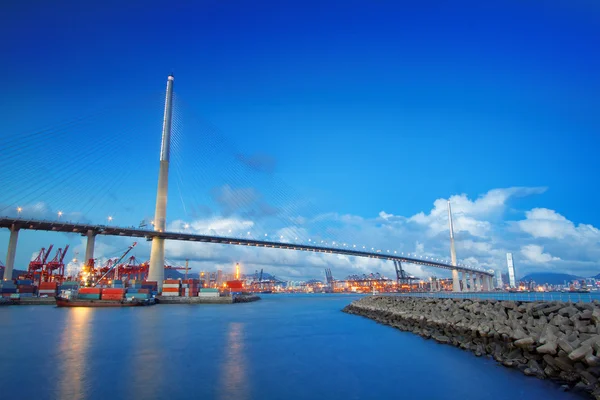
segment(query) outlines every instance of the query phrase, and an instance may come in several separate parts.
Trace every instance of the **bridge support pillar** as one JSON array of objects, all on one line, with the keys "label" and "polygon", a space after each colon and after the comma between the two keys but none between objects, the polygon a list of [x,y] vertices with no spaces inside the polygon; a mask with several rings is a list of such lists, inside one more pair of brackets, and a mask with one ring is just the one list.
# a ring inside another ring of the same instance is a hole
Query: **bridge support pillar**
[{"label": "bridge support pillar", "polygon": [[157,282],[160,291],[163,285],[164,275],[165,241],[164,239],[157,237],[153,237],[152,242],[150,260],[149,268],[149,272],[147,280],[150,281]]},{"label": "bridge support pillar", "polygon": [[490,291],[493,291],[495,289],[494,286],[493,282],[493,278],[492,276],[488,276],[489,288]]},{"label": "bridge support pillar", "polygon": [[462,291],[464,292],[468,292],[469,290],[467,283],[467,273],[464,271],[462,271]]},{"label": "bridge support pillar", "polygon": [[12,280],[13,274],[14,264],[18,239],[19,228],[13,224],[10,229],[10,235],[6,261],[5,266],[3,280]]},{"label": "bridge support pillar", "polygon": [[474,286],[473,278],[473,274],[472,272],[468,272],[467,274],[467,278],[468,286],[469,286],[468,291],[472,292],[475,291]]},{"label": "bridge support pillar", "polygon": [[489,280],[487,275],[482,275],[482,285],[483,291],[487,291],[486,292],[490,290],[489,285]]},{"label": "bridge support pillar", "polygon": [[460,283],[458,271],[457,269],[453,269],[452,272],[453,292],[460,292]]},{"label": "bridge support pillar", "polygon": [[95,243],[96,234],[93,230],[89,230],[86,234],[87,239],[86,246],[86,250],[85,254],[84,265],[88,265],[89,261],[90,260],[94,259],[94,255]]},{"label": "bridge support pillar", "polygon": [[478,278],[476,273],[472,273],[471,276],[473,287],[472,291],[476,292],[479,291],[478,286],[479,286],[478,283],[477,277]]}]

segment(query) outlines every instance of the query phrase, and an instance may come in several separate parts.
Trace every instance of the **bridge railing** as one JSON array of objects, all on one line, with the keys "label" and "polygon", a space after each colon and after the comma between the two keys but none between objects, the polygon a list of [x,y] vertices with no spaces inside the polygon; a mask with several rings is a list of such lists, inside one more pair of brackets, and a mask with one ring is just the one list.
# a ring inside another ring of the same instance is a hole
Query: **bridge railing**
[{"label": "bridge railing", "polygon": [[600,293],[581,293],[559,292],[525,292],[521,293],[501,292],[469,292],[465,293],[443,292],[413,292],[409,293],[394,293],[389,295],[401,297],[438,298],[484,300],[522,301],[526,302],[541,301],[584,302],[591,302],[594,300],[600,300]]}]

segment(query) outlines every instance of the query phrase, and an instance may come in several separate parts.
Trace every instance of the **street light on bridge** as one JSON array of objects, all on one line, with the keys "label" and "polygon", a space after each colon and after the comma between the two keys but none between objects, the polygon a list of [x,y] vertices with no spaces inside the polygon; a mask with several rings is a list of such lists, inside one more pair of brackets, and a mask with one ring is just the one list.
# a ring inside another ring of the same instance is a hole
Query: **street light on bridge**
[{"label": "street light on bridge", "polygon": [[108,223],[110,224],[112,222],[113,218],[112,216],[108,216],[107,219]]},{"label": "street light on bridge", "polygon": [[22,207],[17,207],[17,211],[19,218],[22,211]]},{"label": "street light on bridge", "polygon": [[58,218],[60,221],[60,217],[64,214],[63,213],[62,211],[58,211]]}]

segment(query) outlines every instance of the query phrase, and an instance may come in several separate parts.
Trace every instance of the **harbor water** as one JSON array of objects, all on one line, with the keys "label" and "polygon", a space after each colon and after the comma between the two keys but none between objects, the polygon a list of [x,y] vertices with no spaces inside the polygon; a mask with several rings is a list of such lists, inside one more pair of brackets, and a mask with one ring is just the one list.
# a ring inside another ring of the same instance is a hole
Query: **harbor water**
[{"label": "harbor water", "polygon": [[186,398],[250,400],[309,399],[485,399],[576,399],[575,394],[562,392],[556,384],[525,376],[518,371],[505,368],[488,358],[477,358],[471,353],[378,324],[368,319],[342,313],[341,309],[359,296],[349,295],[286,295],[272,294],[255,303],[227,305],[181,305],[112,309],[71,308],[61,309],[49,306],[0,307],[0,340],[2,344],[0,368],[0,386],[3,398],[83,399],[182,399]]}]

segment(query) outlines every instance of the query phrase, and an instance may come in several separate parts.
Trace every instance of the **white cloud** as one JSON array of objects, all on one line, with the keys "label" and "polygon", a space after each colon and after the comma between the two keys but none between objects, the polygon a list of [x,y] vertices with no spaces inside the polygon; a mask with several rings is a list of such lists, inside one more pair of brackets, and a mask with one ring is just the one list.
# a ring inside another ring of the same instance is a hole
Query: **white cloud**
[{"label": "white cloud", "polygon": [[544,263],[548,263],[552,261],[559,261],[561,258],[554,257],[548,253],[544,253],[544,247],[540,245],[530,244],[521,247],[521,253],[527,260],[537,264]]},{"label": "white cloud", "polygon": [[518,226],[522,231],[527,233],[536,238],[540,238],[563,239],[569,237],[595,241],[600,241],[600,231],[596,228],[590,225],[584,224],[580,224],[577,226],[571,221],[562,215],[553,210],[542,208],[535,208],[525,213],[526,219],[518,222]]},{"label": "white cloud", "polygon": [[[485,237],[489,235],[492,228],[491,223],[485,219],[494,214],[503,212],[505,208],[507,200],[513,197],[520,197],[542,193],[547,189],[540,188],[512,187],[514,188],[494,189],[481,196],[475,200],[470,200],[466,194],[456,195],[450,197],[450,201],[452,209],[455,234],[456,233],[464,232],[476,237]],[[427,214],[423,212],[417,214],[409,218],[408,220],[428,227],[428,235],[435,236],[448,230],[448,212],[446,199],[437,199],[434,203],[434,208]]]}]

